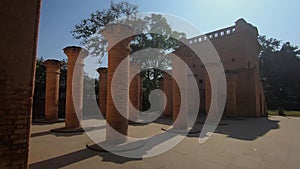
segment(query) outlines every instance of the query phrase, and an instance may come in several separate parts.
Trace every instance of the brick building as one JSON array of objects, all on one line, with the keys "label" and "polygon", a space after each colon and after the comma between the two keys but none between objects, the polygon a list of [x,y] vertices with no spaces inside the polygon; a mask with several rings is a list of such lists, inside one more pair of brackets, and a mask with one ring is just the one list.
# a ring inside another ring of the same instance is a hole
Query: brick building
[{"label": "brick building", "polygon": [[180,57],[189,67],[191,69],[198,84],[200,99],[200,113],[207,114],[209,110],[211,101],[211,84],[205,66],[196,54],[191,49],[201,50],[206,48],[206,46],[209,42],[214,47],[219,56],[224,67],[227,85],[227,97],[225,106],[224,115],[230,117],[258,117],[266,114],[266,106],[264,93],[259,75],[259,65],[258,56],[260,51],[260,47],[257,40],[258,34],[257,28],[248,23],[243,18],[236,21],[234,26],[229,27],[203,35],[195,37],[189,39],[185,39],[190,46],[183,45],[173,53]]},{"label": "brick building", "polygon": [[[28,163],[29,141],[30,133],[32,108],[35,70],[35,65],[39,19],[41,0],[35,0],[27,1],[11,0],[9,1],[1,1],[0,10],[0,21],[2,25],[0,28],[0,45],[1,53],[0,57],[2,62],[0,69],[0,168],[28,168]],[[257,55],[258,57],[259,47],[257,43],[257,29],[243,20],[238,20],[235,26],[213,32],[208,35],[220,55],[225,68],[228,86],[228,96],[226,106],[225,115],[232,116],[259,116],[265,114],[265,104],[263,91],[259,79]],[[209,108],[210,92],[209,83],[204,69],[200,61],[196,62],[191,59],[189,65],[193,68],[199,82],[200,93],[205,93],[203,101],[205,102],[204,112]],[[191,45],[200,45],[203,37],[196,37],[191,39]]]}]

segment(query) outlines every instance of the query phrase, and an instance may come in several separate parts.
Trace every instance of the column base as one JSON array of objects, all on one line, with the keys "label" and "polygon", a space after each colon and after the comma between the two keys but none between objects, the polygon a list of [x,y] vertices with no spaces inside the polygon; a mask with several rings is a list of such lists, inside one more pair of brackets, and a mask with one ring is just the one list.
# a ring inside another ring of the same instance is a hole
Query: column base
[{"label": "column base", "polygon": [[191,128],[185,129],[176,129],[172,127],[170,128],[161,128],[161,130],[168,132],[182,134],[187,134],[185,133],[189,134],[200,133],[201,131],[201,129],[195,129]]},{"label": "column base", "polygon": [[172,119],[172,115],[169,116],[163,115],[158,118],[160,119]]},{"label": "column base", "polygon": [[[134,150],[139,148],[143,146],[144,146],[145,142],[144,140],[136,140],[132,139],[124,143],[119,144],[109,143],[110,142],[105,141],[98,143],[97,144],[92,141],[86,144],[86,148],[87,148],[94,151],[101,152],[122,152]],[[105,148],[102,148],[103,147]]]},{"label": "column base", "polygon": [[142,120],[132,121],[129,120],[128,123],[130,125],[138,126],[139,125],[143,126],[144,125],[148,125],[149,123],[150,122],[143,123]]},{"label": "column base", "polygon": [[32,123],[36,123],[49,124],[56,123],[65,122],[65,119],[50,120],[40,119],[34,119],[33,118]]},{"label": "column base", "polygon": [[61,133],[71,133],[82,132],[86,131],[81,127],[75,128],[69,128],[63,127],[61,128],[53,129],[49,130],[52,132]]},{"label": "column base", "polygon": [[201,124],[205,125],[203,124],[212,125],[216,125],[221,126],[228,125],[228,123],[221,123],[223,122],[218,123],[206,122],[208,123],[204,122],[196,122],[196,123]]}]

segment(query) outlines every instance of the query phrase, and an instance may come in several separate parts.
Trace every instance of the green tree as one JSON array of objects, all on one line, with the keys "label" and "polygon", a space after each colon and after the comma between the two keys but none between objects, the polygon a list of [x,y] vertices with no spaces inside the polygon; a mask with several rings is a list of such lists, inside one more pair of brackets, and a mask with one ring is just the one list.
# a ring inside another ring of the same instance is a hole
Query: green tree
[{"label": "green tree", "polygon": [[267,99],[268,107],[272,109],[276,109],[277,107],[282,106],[288,109],[300,109],[300,79],[298,78],[300,75],[300,61],[299,57],[300,51],[298,47],[292,45],[288,42],[283,43],[279,40],[271,38],[269,39],[264,36],[259,37],[259,41],[262,50],[259,58],[260,62],[260,72],[263,84]]},{"label": "green tree", "polygon": [[85,46],[89,50],[90,54],[94,56],[99,57],[99,61],[101,62],[105,54],[105,48],[108,42],[101,35],[99,38],[99,33],[104,30],[105,26],[110,23],[116,20],[119,20],[124,17],[127,21],[132,16],[136,15],[138,13],[138,9],[136,5],[133,5],[128,2],[111,2],[109,9],[98,10],[92,13],[89,18],[82,19],[79,24],[75,25],[75,28],[71,31],[73,38],[80,40],[81,45]]},{"label": "green tree", "polygon": [[[107,46],[107,42],[104,37],[94,35],[103,30],[107,24],[111,23],[123,17],[125,19],[120,21],[130,25],[139,32],[145,32],[145,33],[137,35],[131,43],[132,52],[131,59],[132,62],[139,63],[143,69],[149,68],[141,72],[143,79],[143,91],[146,102],[150,91],[159,87],[159,79],[162,78],[162,72],[158,69],[167,69],[170,65],[170,61],[165,57],[166,53],[176,49],[178,46],[178,39],[185,36],[186,34],[173,31],[165,18],[161,15],[153,14],[149,16],[138,17],[138,7],[127,2],[119,2],[117,3],[111,2],[109,9],[97,11],[91,14],[89,18],[82,20],[78,25],[77,24],[72,32],[74,38],[80,39],[82,44],[88,49],[91,50],[92,55],[99,57],[100,61],[102,60],[105,54],[105,47]],[[133,53],[143,50],[143,55],[136,55]],[[159,49],[154,51],[152,50],[145,50],[150,48]]]},{"label": "green tree", "polygon": [[42,56],[41,58],[37,58],[36,63],[36,67],[35,82],[35,86],[34,97],[43,98],[45,97],[45,93],[46,77],[46,68],[43,63],[44,63],[44,60]]}]

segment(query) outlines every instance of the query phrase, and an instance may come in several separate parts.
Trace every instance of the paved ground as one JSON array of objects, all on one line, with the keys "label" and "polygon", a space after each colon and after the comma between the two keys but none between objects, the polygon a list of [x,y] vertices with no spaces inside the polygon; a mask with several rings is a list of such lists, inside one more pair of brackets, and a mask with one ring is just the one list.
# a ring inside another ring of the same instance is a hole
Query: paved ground
[{"label": "paved ground", "polygon": [[[113,169],[200,169],[261,169],[296,169],[300,168],[300,137],[299,133],[300,129],[300,118],[294,117],[283,117],[273,116],[268,118],[262,118],[231,120],[223,120],[221,125],[218,128],[216,132],[210,140],[203,144],[198,144],[198,136],[194,134],[187,136],[181,143],[171,150],[161,155],[154,157],[142,159],[132,159],[120,157],[109,153],[100,153],[89,150],[85,148],[85,144],[90,139],[84,134],[57,134],[49,132],[49,129],[57,128],[64,126],[64,123],[53,124],[49,125],[33,125],[30,143],[30,169],[63,168],[69,168],[92,169],[98,168]],[[130,126],[129,131],[129,135],[137,137],[144,137],[163,132],[159,129],[166,126],[168,120],[160,120],[159,123],[152,123],[148,125],[140,126]]]}]

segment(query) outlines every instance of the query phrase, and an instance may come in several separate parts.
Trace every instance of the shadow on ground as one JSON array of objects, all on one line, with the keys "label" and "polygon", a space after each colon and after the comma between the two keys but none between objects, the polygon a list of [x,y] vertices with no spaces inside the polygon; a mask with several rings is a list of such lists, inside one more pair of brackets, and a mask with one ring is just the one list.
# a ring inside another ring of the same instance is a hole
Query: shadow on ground
[{"label": "shadow on ground", "polygon": [[31,169],[56,169],[60,168],[65,167],[74,163],[76,163],[94,156],[100,156],[104,159],[101,161],[107,161],[122,164],[131,161],[138,160],[142,160],[140,159],[136,159],[123,157],[112,154],[107,152],[101,153],[93,151],[87,149],[84,149],[77,151],[67,154],[49,159],[43,161],[30,164],[29,167]]},{"label": "shadow on ground", "polygon": [[[242,140],[247,140],[251,141],[263,136],[271,130],[279,129],[279,121],[275,120],[271,120],[265,116],[260,118],[255,118],[233,119],[223,119],[220,124],[217,128],[215,132],[216,133],[224,134],[231,138]],[[30,169],[50,168],[52,169],[61,168],[84,160],[96,156],[100,156],[103,161],[111,162],[121,164],[126,163],[132,161],[138,161],[143,159],[129,158],[123,157],[115,155],[111,153],[105,152],[98,152],[89,150],[84,148],[84,149],[66,154],[42,161],[30,164]],[[161,133],[151,138],[145,139],[146,143],[145,146],[142,147],[141,156],[146,153],[155,146],[170,139],[175,136],[171,134],[167,135]],[[156,121],[158,123],[168,125],[172,125],[170,119],[161,119]],[[202,128],[205,122],[201,120],[196,122],[194,127],[198,129]],[[36,133],[32,134],[32,137],[36,137],[48,134],[54,134],[47,131],[46,132]],[[186,137],[199,137],[199,133],[191,133]]]},{"label": "shadow on ground", "polygon": [[70,137],[78,135],[83,135],[84,133],[85,132],[81,132],[65,133],[57,133],[47,130],[49,131],[45,131],[34,133],[31,134],[31,138],[36,137],[38,137],[48,135],[55,135],[57,137]]},{"label": "shadow on ground", "polygon": [[218,127],[215,132],[218,133],[222,134],[226,134],[228,137],[237,139],[242,140],[250,140],[248,141],[254,140],[264,135],[271,130],[278,129],[279,129],[279,121],[275,120],[271,120],[267,117],[262,117],[260,118],[249,118],[234,120],[236,119],[230,119],[224,120],[224,123],[228,123],[228,125],[218,126]]},{"label": "shadow on ground", "polygon": [[[31,138],[36,137],[38,137],[48,135],[55,135],[57,137],[69,137],[79,135],[83,135],[84,133],[84,131],[74,132],[54,132],[50,130],[46,130],[48,131],[43,131],[39,132],[31,133]],[[95,127],[85,128],[85,131],[100,129],[102,129],[106,127],[104,126],[98,126],[100,127]],[[35,125],[37,124],[32,124]]]},{"label": "shadow on ground", "polygon": [[[267,117],[261,117],[259,118],[240,118],[236,119],[230,118],[222,119],[219,124],[215,132],[216,133],[224,134],[231,138],[233,138],[241,140],[254,140],[264,135],[270,131],[270,130],[279,129],[279,121],[275,120],[271,120]],[[205,123],[205,117],[199,117],[193,126],[193,130],[197,131],[201,131]],[[156,121],[154,121],[160,124],[163,124],[171,126],[172,124],[172,120],[170,119],[164,120],[166,119],[161,119]],[[200,132],[196,133],[190,133],[186,136],[188,137],[199,137]]]}]

